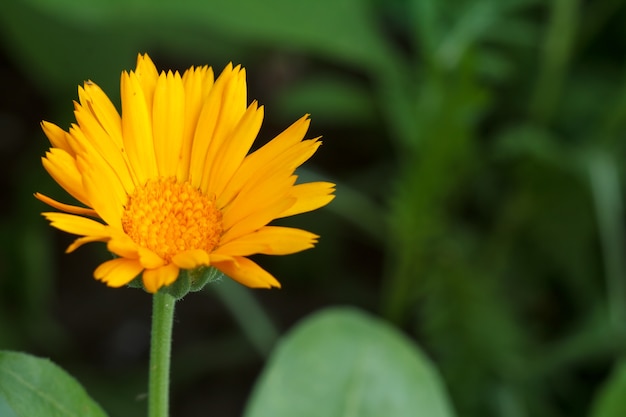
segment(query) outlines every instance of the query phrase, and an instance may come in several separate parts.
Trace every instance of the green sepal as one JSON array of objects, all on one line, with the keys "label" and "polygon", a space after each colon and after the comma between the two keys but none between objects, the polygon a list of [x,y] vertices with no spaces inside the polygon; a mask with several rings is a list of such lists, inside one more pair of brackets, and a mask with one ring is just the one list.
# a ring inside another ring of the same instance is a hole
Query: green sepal
[{"label": "green sepal", "polygon": [[142,278],[142,274],[137,275],[132,281],[127,284],[129,288],[139,288],[144,289]]},{"label": "green sepal", "polygon": [[[203,266],[190,270],[181,269],[178,277],[175,282],[161,290],[166,291],[178,300],[181,299],[190,292],[197,292],[203,289],[209,283],[217,281],[223,278],[224,274],[216,268]],[[140,274],[129,283],[127,287],[145,289],[142,278],[142,274]]]},{"label": "green sepal", "polygon": [[177,278],[173,283],[168,286],[162,288],[161,291],[167,292],[177,300],[182,299],[185,295],[189,293],[191,286],[191,279],[187,270],[181,269]]},{"label": "green sepal", "polygon": [[215,282],[220,280],[225,276],[221,271],[214,267],[205,267],[203,266],[187,272],[191,277],[191,285],[190,292],[197,292],[203,289],[207,284]]},{"label": "green sepal", "polygon": [[178,300],[181,299],[190,292],[196,292],[202,290],[207,284],[221,279],[223,275],[220,271],[213,267],[208,267],[203,266],[190,270],[181,270],[178,277],[175,282],[163,289]]}]

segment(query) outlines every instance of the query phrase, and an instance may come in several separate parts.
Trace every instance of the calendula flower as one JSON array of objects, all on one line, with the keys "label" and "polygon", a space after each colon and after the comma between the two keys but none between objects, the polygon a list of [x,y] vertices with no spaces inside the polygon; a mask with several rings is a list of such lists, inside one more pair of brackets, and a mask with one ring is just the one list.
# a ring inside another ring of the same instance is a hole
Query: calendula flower
[{"label": "calendula flower", "polygon": [[51,122],[43,122],[42,127],[52,146],[42,159],[44,167],[54,180],[82,205],[63,204],[37,192],[36,198],[61,211],[42,213],[55,228],[80,236],[67,248],[68,253],[88,242],[102,241],[116,257],[101,264],[94,271],[94,277],[112,287],[124,286],[141,274],[145,289],[153,293],[177,280],[180,271],[212,266],[248,287],[280,287],[278,280],[247,257],[254,254],[285,255],[313,247],[319,236],[307,231],[294,228],[268,225],[273,220],[317,209],[332,201],[334,185],[326,182],[297,183],[296,168],[312,156],[321,143],[318,139],[303,139],[310,125],[307,114],[262,147],[249,153],[263,121],[263,108],[255,101],[248,105],[244,68],[229,64],[215,80],[211,67],[192,67],[183,74],[158,71],[148,55],[138,55],[136,70],[121,74],[121,116],[106,95],[94,82],[88,81],[78,89],[79,101],[74,103],[76,121],[67,132]]}]

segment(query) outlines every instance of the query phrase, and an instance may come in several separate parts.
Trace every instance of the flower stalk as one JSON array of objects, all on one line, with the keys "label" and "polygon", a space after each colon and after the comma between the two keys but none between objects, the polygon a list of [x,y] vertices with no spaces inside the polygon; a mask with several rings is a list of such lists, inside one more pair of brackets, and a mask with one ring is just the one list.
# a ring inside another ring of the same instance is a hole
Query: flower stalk
[{"label": "flower stalk", "polygon": [[171,347],[174,310],[176,299],[166,291],[162,290],[157,292],[153,295],[153,308],[151,338],[148,404],[148,417],[168,417],[169,413],[169,386]]}]

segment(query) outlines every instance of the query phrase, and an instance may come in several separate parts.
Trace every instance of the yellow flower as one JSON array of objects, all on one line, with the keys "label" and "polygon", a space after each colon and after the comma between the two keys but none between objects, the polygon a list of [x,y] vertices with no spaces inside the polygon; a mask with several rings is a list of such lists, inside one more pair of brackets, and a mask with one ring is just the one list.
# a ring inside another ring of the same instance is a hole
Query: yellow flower
[{"label": "yellow flower", "polygon": [[159,73],[148,55],[138,55],[136,70],[121,74],[121,116],[107,96],[95,83],[88,81],[78,89],[79,102],[74,104],[76,121],[67,132],[50,122],[42,122],[42,127],[52,146],[43,159],[43,165],[52,178],[84,206],[63,204],[39,193],[35,194],[38,199],[63,212],[42,213],[55,228],[80,236],[66,250],[71,252],[86,242],[106,241],[108,250],[118,256],[97,266],[93,276],[112,287],[124,286],[141,273],[145,289],[152,293],[176,280],[181,269],[191,270],[203,266],[213,266],[231,278],[249,287],[280,287],[279,281],[247,257],[254,254],[288,255],[313,247],[319,236],[300,229],[268,225],[272,220],[313,210],[325,205],[333,199],[334,185],[326,182],[296,183],[295,169],[312,156],[320,145],[319,138],[303,140],[309,125],[308,115],[301,118],[268,143],[250,154],[250,149],[261,127],[264,109],[255,101],[247,105],[245,69],[229,64],[215,80],[211,67],[191,67],[182,76],[177,72]]}]

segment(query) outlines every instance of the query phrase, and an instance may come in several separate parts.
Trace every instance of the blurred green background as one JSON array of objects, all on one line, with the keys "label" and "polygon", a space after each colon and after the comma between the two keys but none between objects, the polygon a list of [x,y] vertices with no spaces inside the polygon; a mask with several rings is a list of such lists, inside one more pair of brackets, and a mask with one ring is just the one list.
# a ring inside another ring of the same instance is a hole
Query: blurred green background
[{"label": "blurred green background", "polygon": [[626,416],[626,404],[607,406],[610,401],[599,394],[611,376],[625,375],[626,367],[612,374],[626,349],[626,275],[623,206],[626,140],[626,2],[619,0],[464,0],[345,0],[291,1],[7,0],[0,7],[0,163],[3,200],[0,210],[0,347],[49,357],[71,372],[114,417],[143,414],[149,337],[150,297],[136,289],[110,289],[90,277],[95,266],[107,256],[103,245],[88,245],[71,255],[63,254],[72,237],[52,230],[38,213],[47,209],[31,196],[37,190],[63,200],[64,194],[42,169],[40,159],[49,145],[38,124],[43,118],[68,128],[79,83],[91,78],[118,103],[120,71],[134,68],[137,52],[148,52],[161,70],[209,64],[218,72],[231,60],[248,68],[249,97],[267,106],[260,141],[267,141],[306,112],[313,116],[309,137],[324,135],[324,144],[300,175],[337,182],[337,198],[329,207],[287,221],[322,235],[318,248],[288,257],[256,258],[284,284],[282,290],[250,291],[226,280],[179,303],[174,330],[172,416],[240,416],[255,380],[278,337],[305,315],[331,305],[354,305],[386,319],[416,341],[439,368],[459,417],[512,416]]}]

